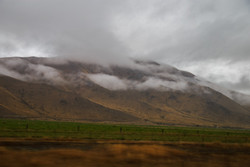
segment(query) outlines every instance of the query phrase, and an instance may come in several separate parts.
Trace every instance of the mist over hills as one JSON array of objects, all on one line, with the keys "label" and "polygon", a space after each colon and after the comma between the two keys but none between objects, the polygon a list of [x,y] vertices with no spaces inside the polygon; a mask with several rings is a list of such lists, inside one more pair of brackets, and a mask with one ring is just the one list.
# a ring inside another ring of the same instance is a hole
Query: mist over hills
[{"label": "mist over hills", "polygon": [[153,61],[135,60],[130,60],[123,64],[109,64],[91,63],[83,61],[69,60],[61,58],[40,58],[31,57],[27,58],[0,58],[0,117],[13,118],[43,119],[56,120],[108,122],[147,124],[158,124],[175,125],[235,127],[250,128],[250,112],[248,107],[250,100],[249,96],[234,92],[218,86],[188,72],[179,70],[171,66],[158,63]]}]

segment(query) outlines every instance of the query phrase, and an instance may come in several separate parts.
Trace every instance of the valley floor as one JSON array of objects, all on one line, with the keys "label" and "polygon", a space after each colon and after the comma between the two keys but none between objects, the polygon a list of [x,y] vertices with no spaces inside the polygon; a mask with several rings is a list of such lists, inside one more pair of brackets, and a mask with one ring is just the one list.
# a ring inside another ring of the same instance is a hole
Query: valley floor
[{"label": "valley floor", "polygon": [[206,143],[182,142],[171,142],[149,141],[104,140],[94,140],[46,139],[0,138],[0,163],[2,167],[29,167],[33,166],[40,167],[50,167],[54,166],[67,167],[72,166],[76,167],[89,166],[105,166],[110,167],[114,166],[118,167],[137,166],[149,167],[154,166],[171,166],[175,167],[190,166],[201,166],[206,167],[210,166],[217,167],[237,167],[235,166],[246,167],[250,165],[250,144]]},{"label": "valley floor", "polygon": [[51,167],[55,166],[66,167],[98,166],[105,167],[125,167],[129,166],[136,167],[168,166],[175,167],[189,166],[194,167],[206,167],[210,166],[215,167],[248,167],[250,163],[250,133],[249,129],[231,129],[192,127],[183,127],[163,126],[112,124],[64,122],[29,120],[18,120],[0,119],[0,167]]}]

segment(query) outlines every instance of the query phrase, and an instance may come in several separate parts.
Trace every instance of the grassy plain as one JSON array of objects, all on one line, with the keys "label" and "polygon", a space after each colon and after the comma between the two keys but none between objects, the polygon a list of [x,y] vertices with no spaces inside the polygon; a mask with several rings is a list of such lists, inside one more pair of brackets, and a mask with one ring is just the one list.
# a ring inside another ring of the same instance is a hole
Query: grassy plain
[{"label": "grassy plain", "polygon": [[177,142],[175,141],[198,142],[212,142],[235,143],[250,143],[250,130],[244,130],[211,128],[189,127],[156,126],[148,125],[127,125],[87,123],[65,122],[42,121],[32,120],[16,120],[0,119],[0,137],[7,137],[30,138],[48,138],[77,139],[101,139],[124,140],[158,141],[170,141]]},{"label": "grassy plain", "polygon": [[0,119],[0,167],[29,167],[33,166],[42,167],[51,167],[55,166],[68,167],[72,166],[79,167],[86,166],[121,167],[134,166],[138,167],[165,166],[181,167],[186,166],[196,167],[201,166],[207,167],[211,166],[216,167],[238,167],[248,167],[250,163],[250,131],[242,129],[229,129],[211,128],[189,127],[154,126],[140,125],[127,125],[107,124],[85,123],[24,120],[18,120]]}]

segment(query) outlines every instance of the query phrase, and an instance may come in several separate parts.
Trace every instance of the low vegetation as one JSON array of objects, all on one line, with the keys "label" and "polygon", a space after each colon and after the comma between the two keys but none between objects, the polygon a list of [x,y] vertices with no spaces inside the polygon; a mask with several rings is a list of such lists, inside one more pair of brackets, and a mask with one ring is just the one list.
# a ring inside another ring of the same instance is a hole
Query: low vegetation
[{"label": "low vegetation", "polygon": [[248,144],[211,143],[185,143],[181,142],[169,143],[153,141],[148,142],[144,141],[114,141],[106,140],[98,141],[88,140],[73,142],[75,141],[59,141],[51,139],[49,140],[45,139],[27,140],[18,139],[12,140],[8,139],[4,140],[0,138],[0,144],[5,145],[5,147],[0,147],[0,161],[1,167],[53,167],[57,166],[64,167],[80,167],[84,166],[99,167],[150,167],[155,166],[164,167],[168,166],[175,167],[182,167],[186,166],[191,167],[195,167],[199,166],[206,167],[249,167],[250,149],[250,145]]},{"label": "low vegetation", "polygon": [[32,120],[28,120],[0,119],[0,137],[21,138],[38,138],[61,139],[100,139],[123,140],[130,140],[153,141],[171,141],[175,142],[179,141],[192,142],[211,142],[234,143],[250,143],[250,130],[240,129],[228,129],[212,128],[190,127],[151,126],[147,125],[127,125],[87,123],[65,122],[42,121]]}]

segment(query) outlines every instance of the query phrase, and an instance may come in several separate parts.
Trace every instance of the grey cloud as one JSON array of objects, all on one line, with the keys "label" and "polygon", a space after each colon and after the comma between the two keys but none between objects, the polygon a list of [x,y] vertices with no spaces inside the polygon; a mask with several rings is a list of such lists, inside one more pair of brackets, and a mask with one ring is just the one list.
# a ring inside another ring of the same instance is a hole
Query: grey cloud
[{"label": "grey cloud", "polygon": [[239,90],[238,91],[243,93],[250,94],[250,81],[249,77],[250,79],[249,75],[243,75],[238,82],[234,83],[230,82],[225,82],[219,83],[222,85],[226,87],[231,88],[235,90]]},{"label": "grey cloud", "polygon": [[250,95],[245,94],[245,92],[243,93],[233,91],[228,89],[223,86],[218,85],[207,81],[202,78],[198,77],[196,81],[194,82],[197,84],[201,86],[204,86],[209,87],[223,94],[233,100],[240,104],[245,105],[249,105],[250,103]]},{"label": "grey cloud", "polygon": [[[50,53],[50,55],[67,57],[68,58],[76,58],[94,62],[98,61],[101,62],[107,62],[112,61],[116,62],[115,59],[125,57],[127,51],[120,41],[116,39],[112,31],[109,18],[115,11],[117,2],[113,0],[105,1],[94,0],[92,1],[83,1],[77,0],[73,1],[49,0],[35,1],[20,0],[16,1],[6,1],[1,5],[0,19],[2,23],[0,25],[1,29],[0,34],[8,34],[16,36],[18,40],[12,45],[20,45],[20,43],[25,43],[26,49],[33,45],[42,45],[45,51]],[[50,48],[50,51],[45,49]],[[19,52],[19,49],[14,51]],[[3,50],[1,46],[0,50]]]},{"label": "grey cloud", "polygon": [[151,77],[144,82],[139,84],[137,84],[135,88],[141,90],[150,89],[167,90],[175,90],[184,91],[188,89],[188,83],[184,81],[176,81],[178,82],[172,81],[168,81],[157,78]]},{"label": "grey cloud", "polygon": [[93,74],[86,74],[86,75],[90,80],[99,85],[107,89],[112,90],[124,90],[131,89],[142,90],[153,89],[165,91],[168,90],[173,90],[186,91],[190,88],[189,85],[190,82],[195,82],[194,76],[188,77],[180,71],[168,65],[156,64],[158,63],[152,62],[142,62],[140,61],[136,63],[130,63],[132,69],[138,70],[141,72],[139,73],[143,75],[143,78],[139,79],[130,79],[126,77],[124,78],[120,78],[120,76],[113,75],[112,68],[111,69],[110,74],[101,73]]},{"label": "grey cloud", "polygon": [[47,83],[52,84],[65,84],[67,83],[61,76],[59,72],[55,69],[51,67],[40,64],[33,64],[22,59],[14,58],[15,59],[10,59],[6,61],[0,62],[0,75],[4,75],[8,76],[25,81],[34,81],[34,82],[38,81]]},{"label": "grey cloud", "polygon": [[87,76],[90,80],[99,85],[107,89],[112,90],[126,90],[130,89],[145,90],[149,89],[164,90],[175,90],[184,91],[188,89],[188,85],[187,82],[183,81],[176,81],[178,82],[173,81],[169,81],[163,80],[159,78],[153,77],[146,78],[145,81],[141,82],[130,80],[125,79],[121,79],[116,76],[105,74],[88,74]]},{"label": "grey cloud", "polygon": [[201,62],[201,61],[196,62],[192,62],[186,63],[181,65],[183,69],[198,74],[207,80],[222,86],[228,89],[236,90],[242,93],[249,94],[250,86],[249,82],[250,74],[249,72],[250,70],[249,62],[247,60],[243,62],[243,61],[234,62],[217,59],[218,60],[213,60]]},{"label": "grey cloud", "polygon": [[[96,64],[89,68],[93,70],[84,70],[81,68],[66,72],[61,68],[63,66],[67,68],[72,67],[72,61],[67,67],[67,60],[60,58],[25,58],[2,58],[0,62],[0,75],[5,75],[25,81],[37,82],[61,86],[69,85],[79,87],[79,85],[93,85],[89,83],[91,81],[100,86],[110,90],[136,90],[141,91],[151,89],[163,91],[175,90],[185,92],[190,92],[200,94],[207,94],[211,92],[203,86],[209,87],[217,91],[242,104],[250,104],[250,96],[231,91],[225,88],[207,81],[206,80],[183,71],[181,71],[168,65],[164,65],[153,62],[142,62],[142,61],[131,63],[129,68],[120,66],[121,67],[114,68],[114,66],[103,66]],[[135,77],[131,77],[131,70],[133,70],[134,76]],[[116,69],[121,72],[116,73]],[[239,83],[243,78],[240,78]]]},{"label": "grey cloud", "polygon": [[115,76],[110,75],[106,74],[90,74],[86,76],[95,83],[107,89],[112,90],[124,90],[128,89],[128,85],[122,80]]},{"label": "grey cloud", "polygon": [[[146,8],[150,14],[144,14],[145,19],[143,28],[137,25],[137,21],[133,21],[131,31],[138,32],[137,28],[141,30],[140,35],[133,34],[133,36],[121,36],[126,42],[133,38],[134,42],[130,46],[139,57],[139,53],[143,53],[143,56],[173,65],[184,70],[187,70],[203,77],[211,81],[231,89],[238,90],[245,93],[249,93],[250,87],[242,80],[237,79],[243,77],[249,80],[250,76],[246,74],[249,73],[250,55],[250,47],[248,46],[250,42],[250,20],[249,22],[250,13],[249,2],[244,0],[236,1],[221,0],[219,1],[178,1],[178,3],[171,1],[157,1],[159,5],[152,7],[149,6]],[[124,22],[131,23],[124,15]],[[238,83],[234,83],[236,78]],[[213,70],[217,70],[216,74]],[[230,75],[232,72],[234,75]]]},{"label": "grey cloud", "polygon": [[[75,0],[71,1],[63,0],[2,0],[0,3],[0,57],[13,56],[60,56],[66,59],[86,61],[105,64],[125,64],[129,65],[129,57],[145,59],[151,59],[166,63],[194,73],[226,87],[230,89],[239,90],[242,92],[249,93],[250,87],[246,85],[250,79],[250,76],[246,74],[249,69],[250,59],[250,47],[248,46],[250,42],[250,9],[249,0],[194,0],[190,1],[182,0],[129,0],[125,1],[119,0]],[[246,77],[237,83],[231,80],[231,74],[239,73],[237,79]],[[213,70],[222,68],[222,72],[215,73]],[[230,68],[229,72],[225,71]],[[230,62],[225,65],[225,62]]]}]

